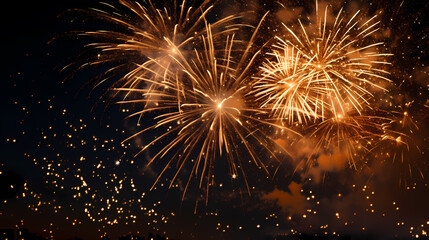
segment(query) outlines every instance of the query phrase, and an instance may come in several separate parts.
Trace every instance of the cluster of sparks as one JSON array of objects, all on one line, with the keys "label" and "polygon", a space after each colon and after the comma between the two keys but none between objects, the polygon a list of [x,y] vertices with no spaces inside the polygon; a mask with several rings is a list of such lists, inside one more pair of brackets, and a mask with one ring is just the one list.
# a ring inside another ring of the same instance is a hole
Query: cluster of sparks
[{"label": "cluster of sparks", "polygon": [[[392,84],[389,78],[389,53],[384,52],[384,43],[375,41],[373,35],[380,30],[376,15],[367,19],[357,11],[348,18],[341,9],[333,20],[328,17],[328,6],[320,11],[316,0],[316,16],[312,24],[307,25],[299,21],[298,31],[283,23],[283,34],[274,37],[262,46],[256,44],[267,14],[263,16],[257,26],[241,23],[243,14],[227,16],[211,23],[206,19],[213,6],[210,1],[205,1],[195,9],[185,1],[178,3],[174,1],[169,7],[157,8],[150,0],[143,5],[129,0],[121,0],[119,6],[107,5],[112,12],[96,9],[88,11],[96,18],[113,24],[115,30],[86,31],[79,34],[91,37],[95,43],[88,44],[89,48],[98,50],[96,56],[84,59],[81,67],[110,63],[111,68],[97,80],[96,86],[116,76],[110,89],[121,99],[118,103],[131,106],[134,111],[129,117],[139,116],[138,125],[142,128],[123,142],[139,137],[155,136],[154,140],[146,140],[138,155],[154,146],[160,149],[149,161],[148,165],[161,161],[164,166],[154,185],[171,169],[175,170],[170,186],[186,171],[188,175],[183,197],[193,177],[200,180],[198,186],[208,191],[214,183],[214,168],[218,160],[227,160],[231,179],[242,176],[250,194],[250,190],[244,169],[250,162],[269,174],[275,174],[282,162],[289,158],[288,149],[304,139],[313,139],[313,151],[303,158],[305,163],[311,167],[314,158],[321,154],[345,153],[351,168],[359,169],[368,164],[363,158],[387,142],[407,145],[405,133],[390,129],[395,122],[395,114],[379,109],[372,101],[377,95],[386,93]],[[278,138],[294,135],[288,144],[279,144]],[[240,36],[246,29],[252,29],[249,37]]]}]

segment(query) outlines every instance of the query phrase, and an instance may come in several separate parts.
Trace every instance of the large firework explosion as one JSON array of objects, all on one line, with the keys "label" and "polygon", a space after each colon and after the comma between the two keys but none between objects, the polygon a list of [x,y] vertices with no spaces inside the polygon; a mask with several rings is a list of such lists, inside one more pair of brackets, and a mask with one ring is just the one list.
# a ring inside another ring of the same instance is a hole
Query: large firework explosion
[{"label": "large firework explosion", "polygon": [[380,22],[375,22],[378,16],[374,16],[363,22],[359,20],[359,10],[348,19],[343,15],[341,9],[332,23],[327,20],[328,10],[328,5],[322,14],[318,13],[319,8],[316,1],[316,27],[306,27],[299,21],[301,32],[297,34],[287,26],[284,26],[290,35],[287,40],[279,39],[280,48],[292,47],[302,55],[303,63],[309,71],[305,73],[309,79],[308,86],[316,85],[324,90],[314,103],[313,111],[323,119],[326,113],[329,115],[346,114],[353,108],[360,113],[364,110],[369,103],[368,100],[376,89],[386,90],[379,84],[380,80],[391,81],[384,76],[389,73],[383,68],[390,63],[383,59],[391,54],[381,53],[383,42],[371,42],[371,36],[378,30],[377,26]]},{"label": "large firework explosion", "polygon": [[[160,161],[165,164],[155,183],[171,168],[176,169],[171,181],[170,188],[183,170],[190,167],[185,192],[194,176],[200,179],[198,185],[208,193],[209,186],[214,183],[213,166],[217,159],[227,159],[231,178],[242,175],[249,191],[249,187],[243,167],[242,152],[246,152],[254,163],[268,173],[268,163],[264,163],[263,159],[277,159],[280,163],[288,160],[287,154],[278,159],[275,153],[280,146],[272,143],[275,138],[281,138],[285,131],[295,133],[292,142],[299,142],[302,134],[306,138],[316,139],[313,151],[306,156],[307,161],[321,154],[345,153],[351,166],[357,170],[357,164],[367,164],[362,159],[381,141],[386,140],[387,125],[392,122],[388,117],[372,115],[379,112],[370,100],[379,92],[387,93],[389,63],[387,59],[391,54],[382,52],[383,42],[374,41],[373,35],[379,30],[377,16],[366,18],[357,11],[347,18],[341,8],[334,19],[328,19],[329,6],[321,10],[316,0],[316,15],[312,24],[304,24],[300,19],[295,31],[293,27],[282,22],[284,33],[257,48],[255,43],[262,32],[260,28],[266,13],[247,40],[235,39],[243,26],[250,26],[240,18],[243,14],[231,15],[209,23],[206,16],[214,4],[206,0],[194,9],[188,2],[178,3],[174,1],[170,8],[158,8],[150,1],[142,4],[130,1],[120,1],[120,7],[106,4],[113,11],[93,9],[87,12],[101,20],[109,22],[123,30],[88,31],[81,33],[95,40],[87,46],[100,50],[97,56],[85,64],[118,63],[106,71],[105,77],[121,68],[126,71],[113,85],[114,94],[122,97],[121,104],[132,104],[134,111],[130,116],[139,116],[139,125],[145,126],[126,140],[141,136],[156,135],[154,139],[143,145],[140,153],[157,144],[159,151],[150,159],[149,164]],[[144,124],[144,118],[153,118],[154,124]],[[255,63],[255,59],[263,61],[261,67]]]},{"label": "large firework explosion", "polygon": [[346,155],[351,166],[356,169],[356,159],[364,158],[369,151],[383,138],[383,127],[390,119],[385,116],[377,116],[372,114],[378,106],[371,104],[370,99],[374,97],[377,92],[387,92],[386,85],[390,84],[386,67],[391,64],[385,59],[392,54],[380,52],[383,42],[373,42],[372,36],[378,29],[377,15],[363,21],[358,11],[347,18],[341,8],[334,18],[328,19],[329,11],[329,4],[321,11],[316,0],[316,15],[308,25],[298,20],[297,32],[282,22],[285,32],[283,37],[276,36],[265,61],[260,68],[260,76],[255,77],[253,94],[258,97],[260,107],[271,112],[272,116],[289,125],[301,125],[306,138],[315,139],[314,150],[307,155],[308,160],[317,155],[328,153],[332,155],[341,152]]}]

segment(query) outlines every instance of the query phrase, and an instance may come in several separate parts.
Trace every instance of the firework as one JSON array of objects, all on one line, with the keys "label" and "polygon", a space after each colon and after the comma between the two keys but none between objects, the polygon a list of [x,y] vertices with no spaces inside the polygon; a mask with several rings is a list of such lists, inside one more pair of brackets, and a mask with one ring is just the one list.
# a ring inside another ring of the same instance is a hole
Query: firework
[{"label": "firework", "polygon": [[319,154],[329,154],[341,153],[346,157],[351,168],[356,169],[362,168],[357,164],[362,164],[366,166],[365,156],[370,152],[374,146],[378,144],[383,137],[385,124],[389,122],[390,119],[376,115],[358,114],[356,111],[354,114],[345,116],[339,114],[339,115],[325,120],[309,128],[309,132],[308,137],[315,140],[315,146],[313,152],[308,156],[311,158]]},{"label": "firework", "polygon": [[[380,158],[382,162],[384,162],[398,165],[398,170],[400,182],[407,186],[407,181],[413,178],[413,175],[418,175],[424,180],[424,175],[422,170],[424,167],[424,161],[421,161],[422,157],[422,152],[420,148],[421,143],[416,139],[419,139],[417,135],[420,129],[410,112],[410,106],[414,104],[414,100],[405,104],[399,108],[403,111],[391,111],[386,114],[391,115],[391,120],[383,124],[383,134],[379,142],[374,147],[376,157]],[[418,174],[414,174],[416,170]]]},{"label": "firework", "polygon": [[341,9],[332,22],[328,18],[328,7],[326,7],[323,14],[319,14],[319,7],[316,0],[316,23],[307,26],[300,21],[296,32],[283,23],[286,33],[284,37],[276,36],[257,77],[254,77],[252,94],[256,96],[260,107],[270,112],[272,116],[282,122],[286,122],[290,125],[301,125],[305,137],[296,141],[308,139],[315,143],[313,149],[305,158],[311,159],[321,154],[326,154],[330,155],[338,153],[344,154],[352,168],[358,169],[357,163],[365,163],[361,161],[383,137],[383,129],[389,118],[369,112],[375,112],[369,100],[379,91],[386,92],[384,85],[391,81],[385,76],[389,73],[384,69],[389,63],[384,59],[391,54],[381,53],[379,49],[384,43],[373,41],[373,35],[378,29],[375,15],[362,23],[358,11],[347,20]]},{"label": "firework", "polygon": [[[205,33],[206,17],[213,7],[213,1],[206,0],[197,6],[184,0],[180,3],[176,0],[159,8],[150,0],[146,1],[142,4],[136,1],[128,0],[120,0],[115,4],[102,3],[105,9],[78,10],[106,25],[106,30],[79,32],[79,35],[90,37],[92,42],[86,46],[90,51],[90,57],[81,57],[81,61],[73,64],[83,67],[98,65],[107,65],[108,69],[96,80],[97,86],[113,78],[113,87],[132,88],[147,88],[151,90],[159,86],[152,81],[163,81],[170,71],[179,71],[171,56],[178,54],[188,54],[197,45],[201,35]],[[231,15],[211,23],[211,27],[216,31],[214,35],[228,34],[241,25],[233,23],[241,16],[237,15]],[[92,50],[96,50],[98,54],[94,54]],[[143,81],[143,79],[151,79],[151,81]]]},{"label": "firework", "polygon": [[275,117],[281,120],[286,120],[291,124],[296,121],[302,123],[313,118],[317,118],[316,111],[316,107],[319,102],[319,96],[322,94],[327,94],[330,92],[321,84],[324,80],[315,81],[308,74],[308,64],[305,64],[302,58],[302,54],[293,48],[282,45],[281,49],[273,51],[274,61],[268,60],[261,65],[262,77],[255,77],[256,82],[253,93],[261,103],[260,107],[270,109]]},{"label": "firework", "polygon": [[[379,82],[391,82],[385,76],[389,73],[382,68],[390,64],[383,59],[391,54],[380,53],[378,48],[382,46],[382,42],[371,43],[371,36],[378,30],[375,16],[362,23],[358,20],[359,10],[349,20],[342,16],[342,10],[340,10],[332,24],[327,19],[328,7],[325,8],[324,16],[320,16],[319,11],[316,11],[316,29],[312,29],[310,24],[307,28],[300,20],[299,23],[300,31],[295,31],[283,24],[289,34],[286,38],[276,37],[276,42],[270,55],[274,57],[273,61],[269,58],[261,68],[261,77],[257,78],[255,85],[262,103],[260,107],[267,107],[272,109],[273,114],[279,118],[286,119],[291,123],[296,121],[301,122],[319,118],[324,119],[339,115],[347,115],[350,110],[360,113],[370,106],[368,99],[374,96],[374,91],[385,90]],[[316,9],[318,8],[316,0]]]}]

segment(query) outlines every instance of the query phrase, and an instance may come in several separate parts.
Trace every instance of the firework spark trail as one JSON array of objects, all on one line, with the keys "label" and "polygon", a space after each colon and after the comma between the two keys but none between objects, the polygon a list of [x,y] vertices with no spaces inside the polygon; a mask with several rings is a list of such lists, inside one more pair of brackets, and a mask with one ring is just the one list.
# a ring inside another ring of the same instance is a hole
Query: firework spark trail
[{"label": "firework spark trail", "polygon": [[[100,85],[112,78],[116,79],[118,75],[122,75],[119,80],[115,80],[112,87],[133,88],[147,88],[152,91],[159,86],[151,81],[145,81],[149,79],[159,81],[163,81],[169,71],[179,72],[178,67],[171,57],[179,51],[183,54],[191,52],[192,48],[197,45],[201,35],[205,33],[206,16],[213,8],[216,1],[206,0],[196,7],[184,0],[180,3],[176,0],[162,8],[158,8],[152,1],[148,0],[143,5],[138,2],[130,0],[119,0],[117,6],[107,3],[102,3],[106,9],[76,10],[83,13],[87,16],[92,16],[97,20],[108,24],[108,30],[88,31],[78,33],[89,37],[95,42],[88,44],[86,48],[98,50],[99,54],[88,59],[82,58],[84,62],[73,63],[72,65],[80,65],[79,69],[89,66],[108,64],[109,68],[97,79],[96,86]],[[228,34],[245,25],[233,23],[239,18],[241,14],[231,15],[211,23],[211,27],[217,31],[213,35]],[[125,97],[132,93],[128,92]]]},{"label": "firework spark trail", "polygon": [[[169,76],[164,81],[155,83],[168,90],[156,94],[164,94],[162,99],[157,101],[157,105],[134,114],[141,114],[145,111],[154,111],[166,108],[170,110],[155,117],[157,122],[152,126],[146,128],[132,136],[131,138],[149,131],[162,128],[167,130],[141,149],[141,153],[165,138],[169,142],[151,159],[150,164],[167,156],[173,155],[167,163],[155,182],[153,188],[163,175],[172,165],[176,165],[177,170],[171,181],[170,188],[187,163],[194,162],[183,195],[184,196],[193,177],[199,177],[199,188],[205,188],[207,194],[214,180],[214,164],[219,159],[226,158],[229,166],[230,176],[242,176],[250,193],[250,189],[244,169],[247,163],[243,161],[243,156],[247,156],[255,165],[269,173],[267,166],[271,164],[260,156],[260,150],[278,162],[273,144],[274,140],[266,133],[266,129],[275,128],[292,131],[266,119],[266,112],[254,107],[252,96],[248,94],[249,89],[246,83],[250,81],[248,71],[259,51],[250,54],[249,47],[244,47],[244,53],[241,59],[236,60],[232,54],[235,42],[234,35],[228,36],[223,48],[219,49],[219,42],[215,42],[210,25],[207,25],[207,35],[201,37],[203,48],[194,50],[192,57],[185,56],[180,51],[172,57],[183,70],[185,74],[178,76],[182,79],[177,80],[178,75],[167,70]],[[120,91],[142,92],[150,95],[156,92],[143,89],[121,88]],[[126,103],[135,103],[141,101],[151,101],[150,98],[139,99],[126,101]],[[259,25],[254,34],[258,31]]]}]

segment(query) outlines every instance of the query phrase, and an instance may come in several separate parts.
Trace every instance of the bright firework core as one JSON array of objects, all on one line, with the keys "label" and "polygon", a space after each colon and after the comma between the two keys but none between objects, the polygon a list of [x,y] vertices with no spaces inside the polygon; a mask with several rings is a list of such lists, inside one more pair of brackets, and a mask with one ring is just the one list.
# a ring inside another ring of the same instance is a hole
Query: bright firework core
[{"label": "bright firework core", "polygon": [[240,113],[239,109],[242,109],[244,106],[244,104],[241,98],[242,97],[240,97],[236,95],[233,95],[222,99],[221,98],[216,100],[215,103],[217,106],[218,110],[228,111],[228,109],[234,109],[236,113],[237,112]]}]

